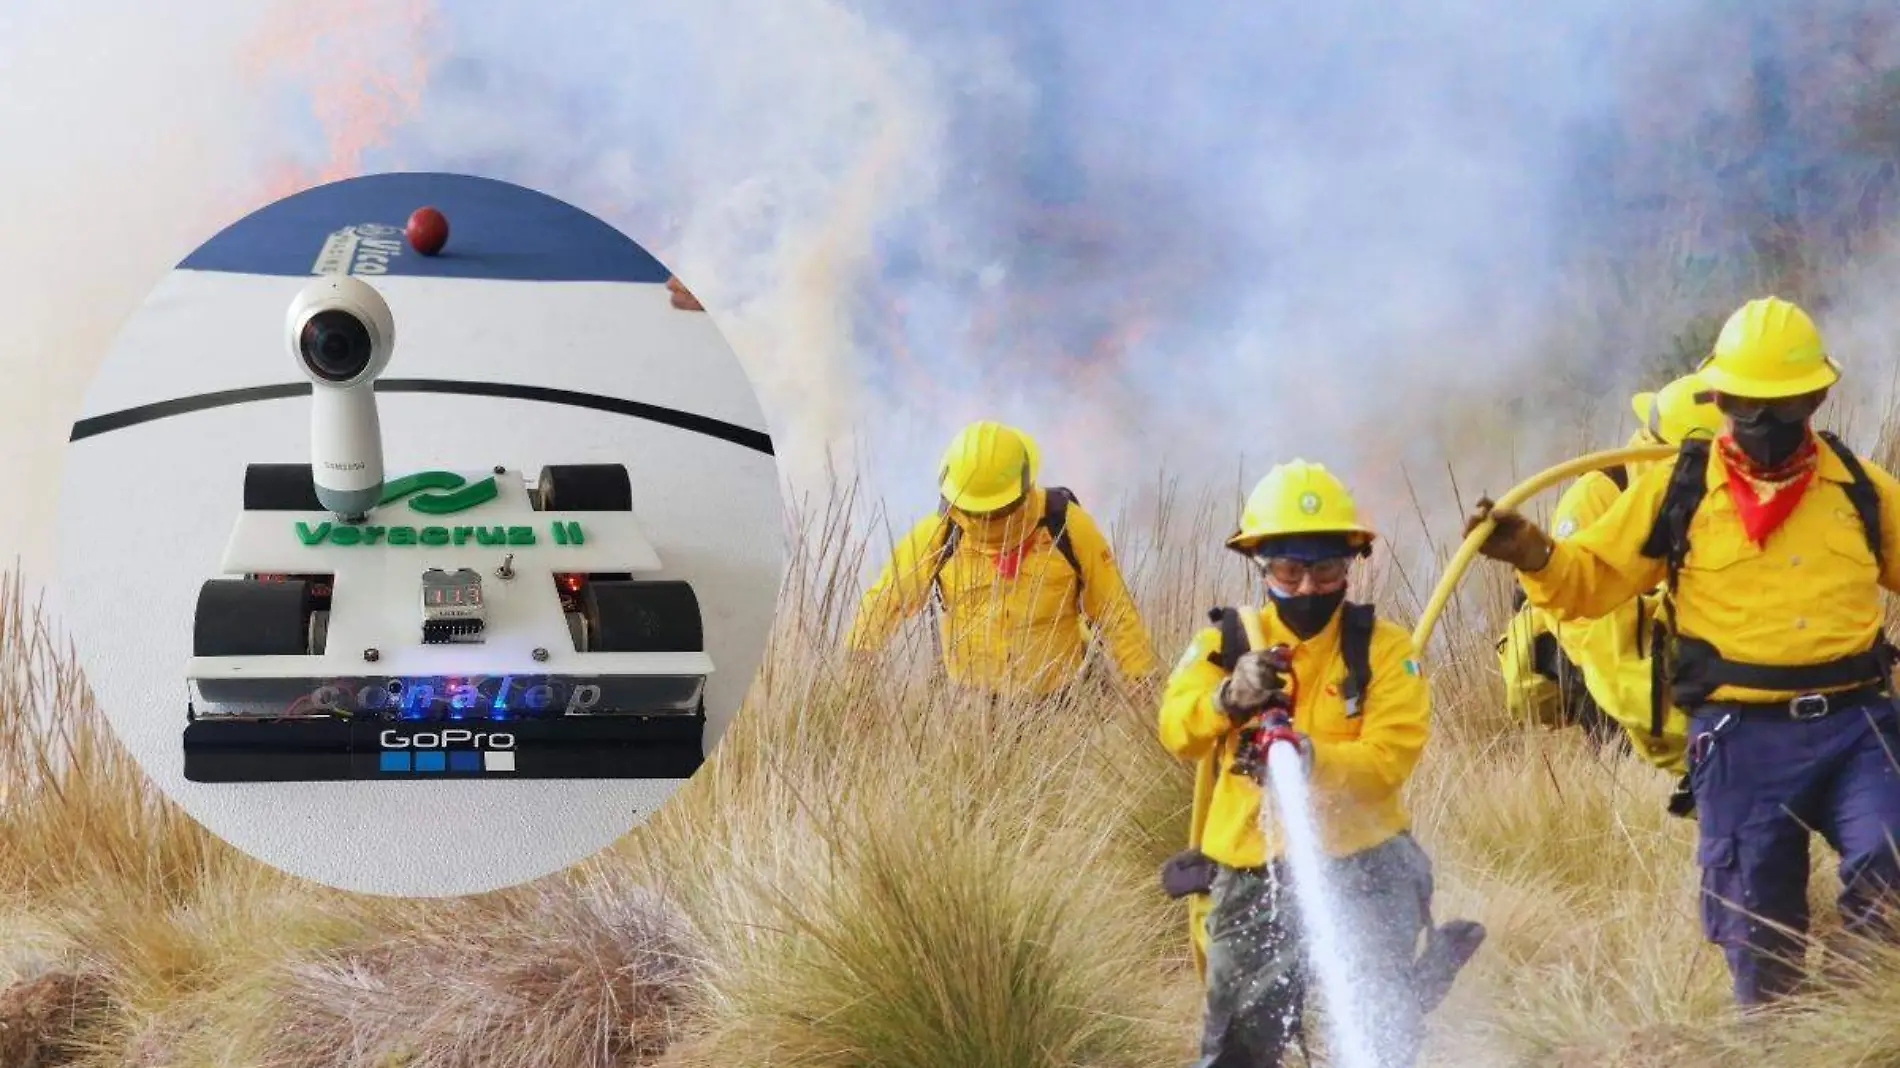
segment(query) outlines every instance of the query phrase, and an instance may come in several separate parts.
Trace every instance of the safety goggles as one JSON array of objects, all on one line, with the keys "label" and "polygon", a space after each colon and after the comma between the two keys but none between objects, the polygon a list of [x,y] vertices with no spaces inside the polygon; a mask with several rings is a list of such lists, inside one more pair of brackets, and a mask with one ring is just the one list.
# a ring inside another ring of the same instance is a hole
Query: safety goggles
[{"label": "safety goggles", "polygon": [[1316,586],[1323,587],[1335,585],[1347,578],[1351,557],[1338,557],[1312,561],[1284,556],[1263,555],[1254,558],[1255,565],[1264,574],[1283,586],[1296,588],[1309,574]]},{"label": "safety goggles", "polygon": [[1751,422],[1763,418],[1786,424],[1803,422],[1812,416],[1820,405],[1821,397],[1817,392],[1798,396],[1775,399],[1756,399],[1720,394],[1714,396],[1714,404],[1724,415],[1742,422]]}]

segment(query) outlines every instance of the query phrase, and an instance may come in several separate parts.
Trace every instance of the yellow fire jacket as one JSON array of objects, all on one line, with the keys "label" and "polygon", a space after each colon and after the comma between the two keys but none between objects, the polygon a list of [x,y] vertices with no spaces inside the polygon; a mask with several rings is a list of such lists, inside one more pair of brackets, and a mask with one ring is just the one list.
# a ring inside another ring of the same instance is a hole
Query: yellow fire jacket
[{"label": "yellow fire jacket", "polygon": [[[1293,726],[1313,739],[1314,755],[1311,785],[1322,850],[1333,856],[1346,856],[1377,845],[1411,826],[1400,793],[1421,755],[1429,731],[1430,693],[1412,653],[1410,636],[1401,626],[1377,619],[1370,651],[1372,678],[1357,716],[1349,716],[1340,685],[1347,673],[1339,647],[1339,615],[1310,640],[1300,641],[1279,619],[1271,604],[1259,609],[1268,642],[1292,646],[1295,699]],[[1240,728],[1213,706],[1213,695],[1226,673],[1208,655],[1219,650],[1220,632],[1211,626],[1196,634],[1169,679],[1159,713],[1159,739],[1169,751],[1184,759],[1211,761],[1215,773],[1202,776],[1196,799],[1196,845],[1208,857],[1229,867],[1256,868],[1284,852],[1284,837],[1278,816],[1253,778],[1228,772]]]},{"label": "yellow fire jacket", "polygon": [[[863,598],[845,644],[851,651],[882,648],[904,621],[924,609],[931,599],[933,571],[944,603],[938,635],[948,676],[957,684],[1005,692],[1047,693],[1075,679],[1083,664],[1092,623],[1125,676],[1142,679],[1160,670],[1153,646],[1108,543],[1095,521],[1078,504],[1068,504],[1065,523],[1078,565],[1071,566],[1041,522],[1047,491],[1038,487],[1020,511],[1000,521],[954,513],[922,519],[910,529]],[[935,562],[951,521],[962,528],[954,551],[938,573]]]},{"label": "yellow fire jacket", "polygon": [[[1718,450],[1709,455],[1704,497],[1688,530],[1690,550],[1680,575],[1676,613],[1681,634],[1711,643],[1722,657],[1749,663],[1792,666],[1819,663],[1866,651],[1879,633],[1884,616],[1880,589],[1900,590],[1900,483],[1875,463],[1861,459],[1880,499],[1885,569],[1879,568],[1846,490],[1851,474],[1831,449],[1822,446],[1816,477],[1784,524],[1759,547],[1745,535],[1726,487],[1727,469]],[[1537,573],[1518,573],[1530,603],[1548,610],[1561,622],[1600,617],[1659,585],[1665,577],[1665,563],[1641,553],[1675,463],[1669,459],[1644,472],[1598,521],[1557,542],[1551,560]],[[1797,694],[1724,686],[1712,693],[1712,701],[1782,701]]]}]

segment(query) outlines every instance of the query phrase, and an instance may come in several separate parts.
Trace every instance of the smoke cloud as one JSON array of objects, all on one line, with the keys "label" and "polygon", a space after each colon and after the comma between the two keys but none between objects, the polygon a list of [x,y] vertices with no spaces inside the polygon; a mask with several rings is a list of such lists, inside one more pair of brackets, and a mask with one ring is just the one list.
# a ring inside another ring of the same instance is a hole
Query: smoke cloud
[{"label": "smoke cloud", "polygon": [[[13,8],[1,55],[9,75],[45,91],[0,101],[0,135],[47,148],[21,161],[7,247],[44,249],[48,259],[10,258],[7,293],[29,310],[15,381],[44,410],[69,411],[118,322],[160,272],[216,227],[268,198],[316,181],[381,169],[457,169],[531,185],[596,212],[656,251],[705,300],[760,387],[793,489],[823,490],[830,468],[860,474],[902,517],[933,505],[935,456],[962,422],[989,416],[1023,425],[1042,441],[1047,479],[1072,486],[1098,511],[1135,506],[1160,474],[1244,489],[1273,462],[1300,455],[1345,473],[1379,523],[1411,522],[1409,475],[1432,502],[1445,498],[1444,460],[1455,458],[1465,502],[1563,454],[1622,441],[1628,390],[1654,383],[1688,321],[1725,311],[1768,283],[1748,269],[1782,231],[1810,237],[1772,249],[1867,375],[1892,359],[1879,300],[1892,273],[1848,237],[1883,231],[1897,138],[1866,105],[1874,74],[1897,64],[1891,14],[1868,0],[1802,5],[1570,0],[1560,5],[1210,2],[1171,19],[1151,4],[975,2],[938,9],[888,2],[722,0],[693,6],[573,4],[560,24],[515,6],[334,4],[321,22],[229,4],[83,20],[48,3]],[[45,502],[58,460],[52,434],[9,429],[33,471],[30,497]],[[1862,264],[1850,273],[1811,255],[1815,246]],[[1431,521],[1455,534],[1445,501]]]},{"label": "smoke cloud", "polygon": [[[417,43],[394,32],[414,6],[356,3],[315,8],[291,0],[265,5],[227,1],[183,5],[74,5],[28,0],[9,4],[0,21],[0,142],[7,146],[0,211],[0,304],[7,330],[0,357],[6,387],[0,394],[0,495],[10,516],[0,551],[19,560],[29,582],[45,584],[57,565],[53,539],[65,444],[89,383],[123,323],[168,270],[221,227],[301,185],[357,172],[365,151],[402,117],[404,88],[421,90]],[[413,53],[390,72],[391,45]]]},{"label": "smoke cloud", "polygon": [[594,208],[660,252],[710,304],[766,396],[793,484],[821,488],[827,461],[861,471],[901,515],[931,507],[936,454],[961,423],[986,416],[1018,423],[1042,439],[1048,475],[1109,510],[1164,474],[1231,485],[1296,454],[1347,473],[1375,511],[1409,511],[1408,473],[1442,498],[1444,459],[1494,494],[1537,461],[1622,441],[1628,390],[1649,384],[1686,323],[1755,295],[1742,265],[1761,217],[1813,228],[1871,162],[1845,155],[1851,121],[1842,105],[1866,83],[1838,54],[1850,43],[1863,70],[1892,58],[1862,24],[1873,4],[1830,2],[1818,28],[1768,6],[1581,0],[1559,5],[1448,4],[1202,5],[1192,18],[1158,19],[1153,5],[972,3],[937,12],[895,3],[796,2],[623,12],[555,27],[489,12],[457,11],[439,77],[387,160],[472,169],[543,188]]}]

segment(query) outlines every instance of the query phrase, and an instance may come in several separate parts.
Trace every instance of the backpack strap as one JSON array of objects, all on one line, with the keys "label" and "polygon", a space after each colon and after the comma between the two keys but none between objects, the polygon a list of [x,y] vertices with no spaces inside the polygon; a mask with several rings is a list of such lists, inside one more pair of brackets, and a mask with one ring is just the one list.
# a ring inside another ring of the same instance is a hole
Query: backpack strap
[{"label": "backpack strap", "polygon": [[[1074,493],[1065,487],[1046,487],[1044,513],[1037,525],[1049,531],[1053,543],[1074,571],[1078,580],[1078,591],[1084,573],[1067,528],[1068,508],[1079,503]],[[945,529],[933,563],[930,582],[933,600],[941,606],[942,600],[940,580],[942,571],[955,552],[963,529],[949,516],[947,503],[940,503],[939,510]]]},{"label": "backpack strap", "polygon": [[962,532],[961,527],[949,516],[947,504],[938,509],[942,522],[939,545],[934,551],[930,581],[930,601],[939,608],[945,608],[941,586],[941,574],[956,551]]},{"label": "backpack strap", "polygon": [[1229,606],[1212,608],[1208,616],[1220,631],[1220,640],[1218,646],[1208,654],[1206,659],[1228,673],[1232,672],[1241,656],[1249,650],[1249,640],[1237,608]]},{"label": "backpack strap", "polygon": [[[1343,607],[1341,622],[1341,652],[1348,672],[1341,692],[1347,701],[1348,715],[1357,715],[1373,676],[1370,664],[1370,653],[1376,618],[1376,606],[1349,602]],[[1209,652],[1206,659],[1231,673],[1240,658],[1249,648],[1249,642],[1237,608],[1218,607],[1210,610],[1209,617],[1221,633],[1218,648]]]},{"label": "backpack strap", "polygon": [[1066,488],[1053,486],[1045,488],[1045,506],[1040,525],[1049,531],[1054,544],[1068,562],[1077,575],[1079,586],[1083,576],[1083,571],[1070,539],[1067,524],[1068,507],[1080,504],[1073,492]]},{"label": "backpack strap", "polygon": [[1356,717],[1360,714],[1364,697],[1372,679],[1370,653],[1376,617],[1375,607],[1370,604],[1347,603],[1343,608],[1341,622],[1341,649],[1347,672],[1341,691],[1345,700],[1347,717]]},{"label": "backpack strap", "polygon": [[1835,453],[1850,473],[1851,480],[1845,491],[1858,515],[1871,550],[1876,558],[1877,566],[1884,568],[1884,562],[1878,492],[1858,457],[1832,431],[1821,431],[1817,434]]},{"label": "backpack strap", "polygon": [[[1877,567],[1884,570],[1885,561],[1879,492],[1858,456],[1833,431],[1820,431],[1818,436],[1833,449],[1850,473],[1851,481],[1845,491],[1856,511]],[[1885,673],[1890,674],[1896,663],[1900,663],[1900,649],[1894,646],[1883,626],[1876,640],[1875,653],[1882,658]]]},{"label": "backpack strap", "polygon": [[1619,492],[1626,491],[1629,485],[1629,474],[1627,465],[1619,464],[1602,470],[1603,474],[1616,486]]},{"label": "backpack strap", "polygon": [[1674,679],[1673,644],[1669,639],[1677,630],[1675,600],[1681,568],[1689,550],[1688,529],[1707,492],[1706,479],[1711,442],[1704,438],[1691,437],[1683,441],[1655,517],[1641,551],[1646,557],[1663,559],[1666,564],[1666,583],[1660,615],[1652,623],[1652,671],[1650,737],[1661,739],[1668,706],[1668,680]]},{"label": "backpack strap", "polygon": [[1642,549],[1644,556],[1667,561],[1670,571],[1670,588],[1673,593],[1676,574],[1688,552],[1687,532],[1691,521],[1706,495],[1706,474],[1710,447],[1707,438],[1690,438],[1683,442],[1655,518]]}]

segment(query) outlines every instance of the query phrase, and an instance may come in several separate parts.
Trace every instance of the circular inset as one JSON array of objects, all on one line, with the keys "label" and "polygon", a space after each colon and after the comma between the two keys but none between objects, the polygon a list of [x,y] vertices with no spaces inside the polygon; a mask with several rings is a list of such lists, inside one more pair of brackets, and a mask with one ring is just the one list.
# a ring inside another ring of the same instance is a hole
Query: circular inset
[{"label": "circular inset", "polygon": [[[333,183],[282,200],[225,229],[181,263],[126,326],[92,386],[68,454],[61,511],[60,598],[91,686],[119,736],[160,788],[209,829],[266,863],[334,886],[377,893],[436,895],[487,891],[548,874],[597,852],[647,818],[703,761],[734,715],[763,655],[783,571],[783,497],[761,409],[736,356],[663,265],[609,225],[560,201],[500,181],[445,174],[384,174]],[[461,227],[454,255],[415,256],[446,239],[446,215]]]}]

